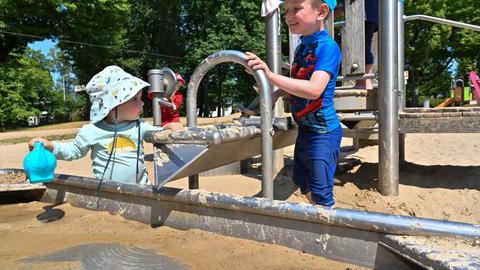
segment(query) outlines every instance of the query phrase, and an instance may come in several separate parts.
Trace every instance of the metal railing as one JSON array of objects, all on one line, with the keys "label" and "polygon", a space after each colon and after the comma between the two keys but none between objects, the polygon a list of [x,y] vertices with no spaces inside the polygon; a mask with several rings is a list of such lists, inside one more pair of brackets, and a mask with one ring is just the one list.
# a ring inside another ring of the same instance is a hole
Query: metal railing
[{"label": "metal railing", "polygon": [[427,21],[440,24],[447,25],[460,28],[467,29],[480,32],[480,26],[464,23],[446,19],[424,15],[417,14],[415,15],[408,15],[410,16],[404,15],[402,17],[404,22],[419,20]]}]

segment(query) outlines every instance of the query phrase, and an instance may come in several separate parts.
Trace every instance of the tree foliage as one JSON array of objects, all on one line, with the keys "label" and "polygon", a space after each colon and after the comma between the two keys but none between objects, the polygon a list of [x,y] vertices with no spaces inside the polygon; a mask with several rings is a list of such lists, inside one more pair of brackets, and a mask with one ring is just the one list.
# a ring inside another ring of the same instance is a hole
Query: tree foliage
[{"label": "tree foliage", "polygon": [[50,97],[52,93],[53,82],[50,74],[48,70],[47,62],[44,56],[38,52],[27,49],[24,54],[9,53],[9,61],[0,65],[0,126],[2,129],[14,126],[19,123],[26,123],[28,116],[38,115],[40,111],[47,110],[50,105]]},{"label": "tree foliage", "polygon": [[[480,50],[478,50],[480,43],[480,33],[422,21],[414,21],[406,23],[405,32],[405,55],[406,69],[410,74],[410,79],[407,86],[409,97],[414,97],[410,94],[417,91],[424,96],[448,96],[452,78],[450,70],[456,70],[455,76],[460,77],[466,80],[466,73],[471,70],[480,70]],[[417,14],[423,14],[473,24],[480,25],[480,12],[473,0],[455,1],[439,1],[417,0],[406,2],[405,11],[406,15]],[[412,105],[417,105],[415,99],[408,102]]]},{"label": "tree foliage", "polygon": [[[144,79],[149,69],[167,67],[179,72],[188,80],[197,65],[210,54],[225,49],[254,52],[265,59],[266,53],[264,19],[260,17],[261,1],[235,0],[94,0],[90,1],[70,0],[0,0],[0,42],[0,65],[1,127],[14,126],[39,111],[48,110],[61,120],[70,120],[80,106],[85,108],[83,117],[88,118],[88,99],[83,95],[73,95],[73,86],[79,84],[85,85],[92,76],[108,65],[115,64]],[[409,93],[416,91],[425,96],[448,95],[452,69],[456,72],[455,76],[464,77],[469,70],[480,70],[480,34],[469,30],[461,30],[428,22],[415,21],[406,23],[405,36],[406,68],[410,73],[408,84]],[[256,94],[252,88],[255,80],[239,65],[223,64],[214,68],[206,74],[199,89],[198,102],[201,115],[208,116],[212,109],[221,114],[226,106],[250,102]],[[447,1],[416,0],[405,2],[406,14],[423,14],[480,25],[480,11],[477,7],[477,0]],[[59,47],[46,58],[26,48],[28,44],[39,39],[34,36],[39,36],[56,39]],[[288,43],[285,24],[282,22],[282,46],[284,55],[288,53]],[[49,72],[62,75],[55,82]],[[27,34],[23,36],[9,34],[4,31]],[[68,94],[64,103],[63,88]],[[409,94],[410,104],[416,103]]]}]

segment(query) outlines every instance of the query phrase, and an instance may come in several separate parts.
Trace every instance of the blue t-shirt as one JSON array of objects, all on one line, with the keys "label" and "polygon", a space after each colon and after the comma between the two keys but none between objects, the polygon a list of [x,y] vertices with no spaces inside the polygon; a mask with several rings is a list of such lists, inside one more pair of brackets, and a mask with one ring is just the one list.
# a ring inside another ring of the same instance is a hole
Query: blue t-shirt
[{"label": "blue t-shirt", "polygon": [[337,117],[333,102],[334,92],[340,64],[342,58],[340,49],[338,45],[329,35],[326,29],[307,36],[301,36],[301,44],[297,47],[292,67],[292,77],[298,79],[310,80],[313,72],[319,70],[328,72],[331,76],[326,88],[322,94],[318,99],[314,100],[307,99],[291,95],[291,108],[294,119],[298,123],[300,130],[305,130],[320,133],[326,133],[333,130],[339,126],[339,121]]}]

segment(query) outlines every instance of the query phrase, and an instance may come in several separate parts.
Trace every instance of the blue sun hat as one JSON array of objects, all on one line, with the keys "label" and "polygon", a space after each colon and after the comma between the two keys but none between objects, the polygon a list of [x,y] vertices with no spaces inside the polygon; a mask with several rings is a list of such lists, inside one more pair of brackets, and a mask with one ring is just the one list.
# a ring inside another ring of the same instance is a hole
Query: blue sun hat
[{"label": "blue sun hat", "polygon": [[97,74],[90,80],[86,86],[86,91],[89,95],[92,104],[90,112],[90,122],[95,124],[99,122],[107,116],[111,110],[127,101],[136,95],[141,90],[145,87],[149,86],[150,84],[126,72],[117,66],[109,66]]}]

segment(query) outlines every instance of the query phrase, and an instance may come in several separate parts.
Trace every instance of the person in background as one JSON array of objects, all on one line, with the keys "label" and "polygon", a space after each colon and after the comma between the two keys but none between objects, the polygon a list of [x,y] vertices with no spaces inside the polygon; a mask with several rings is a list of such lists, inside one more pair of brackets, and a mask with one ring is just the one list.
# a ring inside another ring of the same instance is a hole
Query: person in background
[{"label": "person in background", "polygon": [[[374,33],[378,31],[378,0],[364,0],[365,20],[364,24],[365,26],[365,74],[373,74],[373,67],[375,60],[372,48],[373,37]],[[373,89],[372,80],[370,79],[364,79],[362,80],[357,80],[354,88],[361,89],[365,89],[369,90]],[[335,17],[344,15],[344,1],[339,3],[339,7],[335,11]]]},{"label": "person in background", "polygon": [[165,106],[161,106],[161,126],[165,126],[166,124],[174,122],[176,123],[180,123],[180,114],[179,112],[181,105],[182,107],[183,99],[184,98],[182,94],[179,90],[186,82],[180,74],[176,73],[176,77],[177,81],[175,92],[171,99],[169,101],[175,105],[175,108],[173,108]]}]

